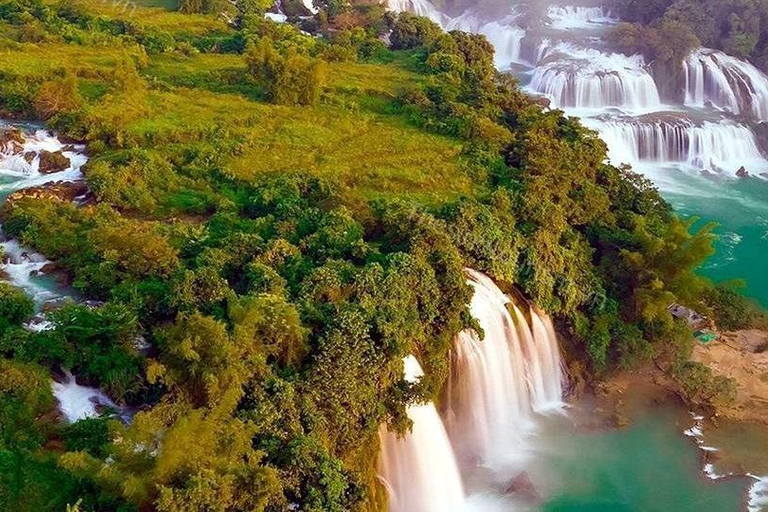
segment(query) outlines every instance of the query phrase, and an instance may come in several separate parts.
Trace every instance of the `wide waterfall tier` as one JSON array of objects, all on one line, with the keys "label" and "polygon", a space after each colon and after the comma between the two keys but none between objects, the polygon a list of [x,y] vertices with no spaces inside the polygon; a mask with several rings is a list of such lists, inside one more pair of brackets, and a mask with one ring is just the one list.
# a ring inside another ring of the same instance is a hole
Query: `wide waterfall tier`
[{"label": "wide waterfall tier", "polygon": [[[389,512],[464,512],[465,500],[462,482],[458,467],[447,433],[434,405],[428,403],[423,405],[415,405],[408,408],[407,413],[413,424],[411,432],[403,437],[399,437],[382,427],[380,434],[382,444],[379,465],[379,473],[389,493]],[[417,360],[411,355],[404,359],[405,378],[410,382],[416,382],[423,376],[423,372]]]},{"label": "wide waterfall tier", "polygon": [[733,176],[742,168],[753,174],[765,172],[768,168],[768,163],[760,152],[753,133],[748,127],[729,120],[696,122],[686,118],[670,116],[658,119],[627,119],[600,121],[585,120],[586,124],[598,130],[608,145],[610,159],[615,164],[625,163],[636,164],[645,162],[683,164],[701,170]]},{"label": "wide waterfall tier", "polygon": [[533,92],[544,95],[550,99],[554,108],[574,108],[597,109],[608,107],[616,107],[631,111],[655,110],[661,106],[660,96],[655,82],[648,70],[643,57],[638,55],[630,57],[624,55],[604,53],[594,49],[582,48],[570,43],[559,43],[539,51],[540,62],[535,70],[529,87]]},{"label": "wide waterfall tier", "polygon": [[603,27],[606,25],[614,24],[618,22],[605,7],[566,6],[549,6],[547,13],[548,26],[557,30],[589,30]]},{"label": "wide waterfall tier", "polygon": [[737,114],[752,116],[760,120],[768,120],[768,77],[751,64],[715,50],[701,49],[692,54],[684,63],[685,93],[685,105],[701,108],[710,106]]},{"label": "wide waterfall tier", "polygon": [[478,272],[468,270],[469,283],[475,291],[470,307],[471,312],[484,332],[482,336],[473,330],[465,330],[457,336],[452,356],[452,367],[444,398],[446,426],[460,460],[466,464],[480,464],[493,467],[515,466],[522,437],[530,425],[533,411],[560,406],[562,398],[562,382],[563,374],[557,340],[549,320],[533,311],[529,312],[531,319],[530,325],[524,313],[486,276]]}]

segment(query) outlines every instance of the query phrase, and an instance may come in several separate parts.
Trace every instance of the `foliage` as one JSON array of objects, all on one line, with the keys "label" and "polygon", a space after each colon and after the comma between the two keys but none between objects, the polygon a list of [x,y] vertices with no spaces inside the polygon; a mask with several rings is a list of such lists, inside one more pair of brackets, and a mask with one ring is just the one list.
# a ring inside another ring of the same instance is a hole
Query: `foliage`
[{"label": "foliage", "polygon": [[432,21],[426,18],[404,12],[399,14],[394,24],[390,38],[391,44],[393,49],[410,49],[430,45],[440,37],[442,31],[438,25]]},{"label": "foliage", "polygon": [[750,60],[764,70],[768,64],[766,46],[768,42],[768,2],[761,0],[744,2],[729,0],[654,0],[649,2],[638,0],[614,0],[614,8],[622,19],[639,24],[632,26],[620,26],[614,38],[625,51],[641,51],[647,55],[656,55],[663,59],[672,56],[677,62],[699,43],[707,47],[717,48],[737,57]]},{"label": "foliage", "polygon": [[25,295],[23,291],[17,289],[6,283],[0,283],[0,336],[11,327],[18,326],[32,316],[33,310],[33,301]]},{"label": "foliage", "polygon": [[[17,510],[60,510],[79,501],[81,510],[267,510],[382,510],[386,505],[375,476],[379,429],[384,424],[401,433],[409,427],[406,406],[438,396],[449,370],[449,354],[455,334],[472,322],[467,307],[472,294],[463,270],[468,265],[516,286],[573,333],[573,345],[596,373],[633,365],[666,348],[684,345],[665,308],[673,300],[699,306],[699,293],[713,293],[693,272],[710,251],[711,232],[678,220],[650,183],[630,171],[605,164],[606,148],[594,133],[556,111],[546,111],[526,97],[513,79],[494,70],[492,47],[484,37],[456,31],[445,35],[430,21],[406,14],[394,17],[379,7],[326,2],[316,18],[302,22],[312,35],[264,19],[262,2],[184,2],[179,13],[141,6],[135,19],[112,12],[98,2],[58,6],[27,0],[0,0],[0,22],[16,28],[1,34],[0,105],[17,114],[47,116],[54,127],[87,143],[90,161],[83,171],[96,203],[78,206],[61,197],[14,194],[3,210],[3,230],[59,263],[82,294],[104,304],[64,305],[48,314],[54,328],[37,334],[18,328],[32,310],[16,291],[0,288],[0,304],[10,319],[0,340],[4,366],[27,368],[45,384],[46,401],[9,397],[9,437],[24,443],[6,475],[23,474],[23,480],[3,482],[0,493]],[[99,418],[61,428],[43,416],[52,403],[44,369],[68,368],[89,384],[103,386],[116,402],[141,406],[130,425]],[[416,354],[428,374],[417,387],[402,381],[402,357]],[[392,50],[378,39],[392,27]],[[222,8],[233,24],[218,22]],[[139,353],[140,335],[150,344]]]},{"label": "foliage", "polygon": [[283,56],[274,47],[269,39],[263,37],[258,44],[247,52],[246,59],[249,72],[260,86],[264,88],[267,98],[274,103],[286,105],[313,105],[318,102],[325,79],[325,69],[322,61],[314,60],[290,50]]}]

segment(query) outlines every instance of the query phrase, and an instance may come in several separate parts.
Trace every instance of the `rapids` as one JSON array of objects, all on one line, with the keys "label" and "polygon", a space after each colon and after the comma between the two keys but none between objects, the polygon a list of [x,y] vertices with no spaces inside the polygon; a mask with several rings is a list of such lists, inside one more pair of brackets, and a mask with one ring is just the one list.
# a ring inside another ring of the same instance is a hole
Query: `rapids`
[{"label": "rapids", "polygon": [[[4,144],[0,144],[0,201],[4,202],[9,194],[18,190],[49,184],[83,180],[81,168],[87,162],[84,145],[66,145],[48,131],[29,126],[13,126],[0,121],[0,134],[9,130],[18,130],[21,140],[10,137]],[[0,225],[0,247],[2,251],[2,261],[0,271],[7,282],[21,289],[34,300],[37,314],[25,328],[34,331],[46,330],[51,327],[41,310],[47,305],[70,297],[73,293],[45,275],[44,270],[49,261],[43,256],[20,245],[18,241],[5,236]],[[98,415],[97,407],[107,407],[118,410],[114,403],[99,390],[79,385],[73,375],[65,370],[64,380],[51,382],[53,393],[59,404],[59,409],[66,420],[70,422]],[[59,152],[69,160],[69,167],[48,173],[40,172],[41,155],[44,151]]]}]

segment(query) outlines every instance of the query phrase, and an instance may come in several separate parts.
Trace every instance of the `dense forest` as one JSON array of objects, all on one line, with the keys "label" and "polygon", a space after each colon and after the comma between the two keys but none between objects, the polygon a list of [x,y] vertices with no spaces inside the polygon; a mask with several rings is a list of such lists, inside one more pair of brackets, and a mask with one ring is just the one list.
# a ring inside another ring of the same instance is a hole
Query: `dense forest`
[{"label": "dense forest", "polygon": [[634,53],[639,52],[654,60],[679,62],[687,56],[689,52],[700,46],[722,50],[728,54],[751,62],[763,71],[768,70],[768,1],[762,0],[613,0],[614,10],[621,19],[628,22],[617,29],[614,38],[627,52]]},{"label": "dense forest", "polygon": [[[575,119],[541,108],[520,91],[514,79],[493,69],[493,49],[483,36],[443,31],[425,18],[387,13],[383,7],[329,0],[316,15],[280,25],[264,17],[265,2],[240,0],[235,5],[203,0],[125,3],[28,0],[0,0],[0,118],[37,119],[70,139],[87,143],[86,183],[94,199],[77,206],[66,193],[13,193],[2,212],[3,230],[54,261],[80,295],[100,303],[68,303],[47,314],[54,328],[34,333],[22,326],[33,313],[33,302],[7,284],[0,291],[0,509],[19,511],[197,511],[284,510],[323,511],[384,510],[386,497],[374,473],[380,425],[407,430],[406,405],[435,397],[444,383],[453,336],[473,322],[466,307],[471,295],[462,268],[473,267],[518,290],[555,317],[572,355],[598,376],[668,352],[675,372],[715,394],[729,387],[687,360],[691,332],[671,319],[666,306],[680,301],[736,327],[753,319],[752,307],[732,289],[711,285],[694,272],[712,250],[711,226],[693,230],[694,220],[679,219],[647,180],[627,169],[606,165],[606,145]],[[137,411],[129,425],[112,414],[65,425],[54,415],[49,376],[66,369]],[[402,381],[402,357],[412,353],[425,365],[429,377],[417,386]],[[147,356],[135,347],[139,335],[152,346]]]}]

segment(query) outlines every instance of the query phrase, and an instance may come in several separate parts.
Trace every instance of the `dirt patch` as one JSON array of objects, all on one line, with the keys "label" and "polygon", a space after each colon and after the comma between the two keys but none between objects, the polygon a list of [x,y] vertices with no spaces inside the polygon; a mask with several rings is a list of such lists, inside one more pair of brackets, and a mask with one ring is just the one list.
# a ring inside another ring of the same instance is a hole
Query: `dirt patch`
[{"label": "dirt patch", "polygon": [[718,416],[738,420],[758,421],[768,425],[768,351],[764,348],[768,340],[768,332],[756,330],[746,330],[733,332],[722,333],[720,340],[703,345],[697,343],[693,352],[692,359],[709,367],[715,374],[733,378],[737,385],[737,395],[735,403],[731,406],[718,408]]}]

